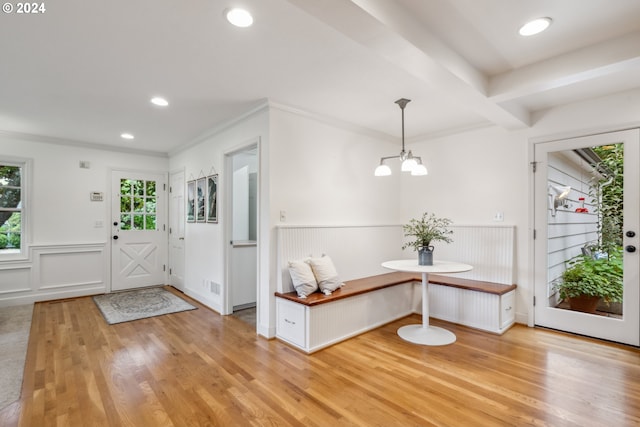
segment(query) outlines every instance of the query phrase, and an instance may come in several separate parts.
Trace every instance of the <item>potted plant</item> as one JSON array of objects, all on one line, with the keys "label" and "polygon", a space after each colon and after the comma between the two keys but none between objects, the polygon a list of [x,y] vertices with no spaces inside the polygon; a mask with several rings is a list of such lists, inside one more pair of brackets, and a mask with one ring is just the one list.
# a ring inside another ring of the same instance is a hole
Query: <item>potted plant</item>
[{"label": "potted plant", "polygon": [[409,247],[413,247],[418,253],[419,265],[433,265],[433,247],[431,243],[436,241],[440,241],[448,243],[452,242],[450,235],[454,232],[448,228],[451,225],[452,221],[446,218],[438,218],[433,213],[429,214],[425,212],[420,219],[411,219],[408,224],[403,225],[404,235],[413,239],[404,244],[402,248],[403,250]]},{"label": "potted plant", "polygon": [[585,254],[580,255],[568,261],[569,266],[563,273],[557,284],[560,298],[568,301],[571,309],[591,313],[595,313],[600,298],[607,303],[616,302],[622,302],[623,291],[622,272],[623,274],[622,253],[620,249],[616,249],[604,257],[600,258]]}]

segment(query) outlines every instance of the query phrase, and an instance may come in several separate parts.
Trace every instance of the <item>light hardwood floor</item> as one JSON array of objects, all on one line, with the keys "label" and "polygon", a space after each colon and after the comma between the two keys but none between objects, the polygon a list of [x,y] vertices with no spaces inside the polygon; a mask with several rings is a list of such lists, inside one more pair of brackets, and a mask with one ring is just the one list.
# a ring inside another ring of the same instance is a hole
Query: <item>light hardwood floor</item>
[{"label": "light hardwood floor", "polygon": [[190,300],[200,309],[110,326],[105,323],[90,297],[55,302],[37,303],[35,307],[21,399],[0,413],[0,426],[45,426],[354,426],[640,426],[640,353],[639,349],[517,325],[501,337],[438,321],[432,322],[456,332],[458,342],[444,347],[427,347],[406,343],[395,334],[398,327],[420,321],[419,316],[411,316],[308,356],[278,341],[259,338],[248,324],[230,316],[223,317]]}]

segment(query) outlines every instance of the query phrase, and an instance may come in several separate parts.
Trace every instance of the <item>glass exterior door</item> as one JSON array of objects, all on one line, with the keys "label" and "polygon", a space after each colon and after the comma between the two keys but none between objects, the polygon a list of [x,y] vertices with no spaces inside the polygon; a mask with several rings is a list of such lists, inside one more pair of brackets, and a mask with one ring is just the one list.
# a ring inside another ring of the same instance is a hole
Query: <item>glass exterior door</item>
[{"label": "glass exterior door", "polygon": [[535,324],[574,333],[635,345],[640,344],[639,308],[640,304],[638,243],[639,223],[639,130],[632,130],[535,144],[534,148],[536,169],[534,181],[535,191]]}]

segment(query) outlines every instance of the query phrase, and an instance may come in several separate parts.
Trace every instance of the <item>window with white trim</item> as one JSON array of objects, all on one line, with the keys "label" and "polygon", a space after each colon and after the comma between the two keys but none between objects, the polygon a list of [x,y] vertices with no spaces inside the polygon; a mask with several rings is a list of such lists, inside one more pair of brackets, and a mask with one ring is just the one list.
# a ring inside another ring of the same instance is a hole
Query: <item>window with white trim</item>
[{"label": "window with white trim", "polygon": [[27,166],[28,162],[24,160],[0,158],[0,260],[6,260],[23,257],[26,252],[26,218],[25,205],[27,186]]}]

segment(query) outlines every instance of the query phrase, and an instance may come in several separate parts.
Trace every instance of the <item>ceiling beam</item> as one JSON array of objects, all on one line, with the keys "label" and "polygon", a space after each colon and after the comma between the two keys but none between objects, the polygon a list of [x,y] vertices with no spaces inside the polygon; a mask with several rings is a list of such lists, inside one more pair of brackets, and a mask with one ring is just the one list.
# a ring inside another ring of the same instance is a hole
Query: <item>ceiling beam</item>
[{"label": "ceiling beam", "polygon": [[499,103],[517,100],[517,99],[549,90],[563,87],[634,68],[640,70],[640,31],[581,49],[537,63],[495,76],[490,80],[489,89],[489,98]]},{"label": "ceiling beam", "polygon": [[320,2],[313,0],[287,0],[291,3],[360,44],[392,64],[424,82],[433,90],[441,92],[454,102],[459,104],[492,122],[507,129],[517,129],[530,125],[530,113],[524,109],[506,108],[498,102],[488,97],[489,80],[456,52],[450,48],[425,28],[423,24],[397,3],[387,0],[324,0]]}]

